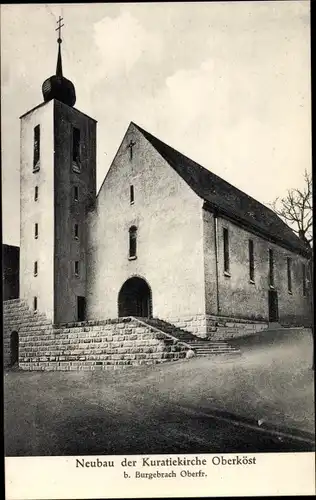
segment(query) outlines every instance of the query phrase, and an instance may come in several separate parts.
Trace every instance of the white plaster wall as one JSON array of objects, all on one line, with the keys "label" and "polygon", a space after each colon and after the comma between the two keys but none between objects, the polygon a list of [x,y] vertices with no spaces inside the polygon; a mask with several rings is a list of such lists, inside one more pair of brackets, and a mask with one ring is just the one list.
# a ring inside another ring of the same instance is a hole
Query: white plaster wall
[{"label": "white plaster wall", "polygon": [[[87,300],[87,313],[89,319],[113,318],[118,316],[118,295],[121,287],[126,280],[135,275],[145,278],[152,289],[153,315],[162,318],[192,314],[205,313],[204,269],[203,264],[203,243],[202,202],[173,169],[164,160],[132,123],[125,136],[97,198],[96,212],[89,218],[89,246]],[[138,242],[137,260],[128,260],[128,229],[135,224],[138,229]],[[131,139],[136,142],[133,151],[133,160],[130,161],[128,145]],[[130,204],[130,184],[134,184],[135,196],[135,204]]]},{"label": "white plaster wall", "polygon": [[[54,263],[53,259],[54,249],[54,178],[53,157],[54,153],[53,138],[53,103],[49,102],[21,117],[21,151],[20,174],[21,215],[20,222],[20,297],[26,301],[29,307],[33,310],[33,297],[38,296],[38,311],[46,314],[48,318],[53,318],[53,279]],[[40,170],[33,174],[33,147],[34,127],[40,124]],[[34,226],[37,221],[39,225],[39,239],[34,239]],[[34,263],[37,259],[38,263],[38,277],[33,276]],[[39,188],[39,196],[38,201],[34,201],[34,192],[36,184]]]}]

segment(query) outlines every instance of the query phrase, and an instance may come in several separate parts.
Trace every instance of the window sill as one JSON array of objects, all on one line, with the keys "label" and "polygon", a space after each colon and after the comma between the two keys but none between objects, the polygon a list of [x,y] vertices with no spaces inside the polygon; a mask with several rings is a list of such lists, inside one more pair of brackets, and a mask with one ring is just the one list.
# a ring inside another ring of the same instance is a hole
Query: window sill
[{"label": "window sill", "polygon": [[38,275],[39,274],[34,274],[34,277],[37,277]]},{"label": "window sill", "polygon": [[131,257],[128,257],[128,260],[132,261],[130,260],[136,260],[137,258],[137,256],[129,256]]},{"label": "window sill", "polygon": [[40,169],[40,164],[39,162],[34,166],[33,167],[33,173],[35,173],[39,171]]},{"label": "window sill", "polygon": [[271,290],[275,290],[275,285],[269,285],[269,287]]},{"label": "window sill", "polygon": [[224,271],[224,276],[228,277],[232,277],[231,276],[230,272],[226,271]]},{"label": "window sill", "polygon": [[132,201],[131,200],[130,205],[134,205],[134,203],[136,202]]},{"label": "window sill", "polygon": [[250,284],[255,285],[255,281],[250,279],[249,282]]},{"label": "window sill", "polygon": [[293,292],[289,290],[288,289],[288,294],[291,295],[293,295]]}]

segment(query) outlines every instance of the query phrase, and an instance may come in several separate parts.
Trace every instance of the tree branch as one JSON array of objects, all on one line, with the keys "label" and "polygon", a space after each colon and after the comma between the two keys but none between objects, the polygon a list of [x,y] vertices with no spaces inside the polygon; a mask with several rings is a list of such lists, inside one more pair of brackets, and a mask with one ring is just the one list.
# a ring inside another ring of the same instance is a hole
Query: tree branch
[{"label": "tree branch", "polygon": [[295,188],[288,190],[286,196],[280,199],[278,196],[271,205],[272,210],[288,224],[294,232],[302,237],[307,241],[312,241],[312,219],[313,215],[312,208],[312,179],[310,174],[305,169],[304,176],[304,189]]}]

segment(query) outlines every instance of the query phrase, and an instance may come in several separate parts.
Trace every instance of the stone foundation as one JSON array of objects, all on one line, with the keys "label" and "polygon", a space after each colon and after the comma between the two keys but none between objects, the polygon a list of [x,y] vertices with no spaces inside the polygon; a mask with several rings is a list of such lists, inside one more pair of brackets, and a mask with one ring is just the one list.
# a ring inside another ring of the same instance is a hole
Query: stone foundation
[{"label": "stone foundation", "polygon": [[227,340],[240,337],[243,337],[255,334],[263,330],[267,329],[269,323],[243,319],[229,318],[225,317],[213,316],[207,316],[207,322],[210,326],[208,330],[209,332],[209,338],[212,340]]},{"label": "stone foundation", "polygon": [[199,337],[204,338],[208,337],[208,327],[211,325],[208,325],[206,320],[207,316],[202,314],[200,315],[191,315],[179,317],[162,318],[166,321],[174,325],[178,328],[188,331]]}]

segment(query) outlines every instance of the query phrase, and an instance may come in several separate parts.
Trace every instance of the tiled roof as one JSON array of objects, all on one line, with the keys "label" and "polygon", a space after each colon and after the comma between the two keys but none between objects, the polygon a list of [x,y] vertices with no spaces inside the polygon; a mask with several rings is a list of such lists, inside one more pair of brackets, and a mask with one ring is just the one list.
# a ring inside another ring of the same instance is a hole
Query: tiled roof
[{"label": "tiled roof", "polygon": [[176,172],[181,176],[197,195],[203,199],[206,203],[205,207],[219,212],[258,232],[267,238],[277,243],[282,244],[299,253],[307,255],[306,247],[302,240],[270,209],[216,175],[161,141],[134,123],[136,127]]}]

